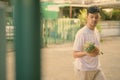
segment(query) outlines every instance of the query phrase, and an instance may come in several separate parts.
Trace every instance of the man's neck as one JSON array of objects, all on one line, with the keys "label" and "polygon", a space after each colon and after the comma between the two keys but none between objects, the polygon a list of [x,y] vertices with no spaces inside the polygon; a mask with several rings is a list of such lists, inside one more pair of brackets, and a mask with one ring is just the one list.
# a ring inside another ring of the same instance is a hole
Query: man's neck
[{"label": "man's neck", "polygon": [[93,26],[91,26],[87,24],[86,25],[90,30],[94,30],[96,28]]}]

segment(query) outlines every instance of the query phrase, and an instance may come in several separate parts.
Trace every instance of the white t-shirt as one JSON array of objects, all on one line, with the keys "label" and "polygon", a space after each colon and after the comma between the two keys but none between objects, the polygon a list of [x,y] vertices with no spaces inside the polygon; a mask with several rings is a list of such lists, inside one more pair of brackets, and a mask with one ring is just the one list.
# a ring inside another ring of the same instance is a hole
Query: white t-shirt
[{"label": "white t-shirt", "polygon": [[[97,30],[98,29],[92,30],[91,30],[86,26],[85,26],[77,32],[74,43],[73,48],[74,51],[79,51],[84,52],[83,47],[86,42],[91,42],[95,43],[96,46],[99,47],[100,39],[99,34]],[[89,70],[93,70],[100,69],[100,65],[99,61],[98,56],[94,57],[86,56],[84,56],[80,58],[76,58],[74,63],[75,67],[75,68],[86,71],[87,70],[88,71]]]}]

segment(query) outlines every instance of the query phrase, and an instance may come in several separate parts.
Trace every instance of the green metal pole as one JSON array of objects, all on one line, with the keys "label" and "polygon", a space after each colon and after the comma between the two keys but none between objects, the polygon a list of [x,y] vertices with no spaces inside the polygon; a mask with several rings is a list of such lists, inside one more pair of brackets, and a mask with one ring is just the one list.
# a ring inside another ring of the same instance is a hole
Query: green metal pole
[{"label": "green metal pole", "polygon": [[15,44],[16,66],[16,80],[40,80],[40,15],[39,17],[40,13],[40,7],[39,3],[40,4],[39,0],[14,0],[14,9],[13,13],[14,17],[15,33]]},{"label": "green metal pole", "polygon": [[47,32],[48,28],[48,20],[45,19],[45,30],[44,28],[45,32],[45,47],[47,47],[48,43],[48,30]]},{"label": "green metal pole", "polygon": [[0,2],[0,80],[6,80],[6,37],[5,33],[6,35],[5,27],[6,21],[5,23],[5,19],[6,7],[4,3],[5,2]]}]

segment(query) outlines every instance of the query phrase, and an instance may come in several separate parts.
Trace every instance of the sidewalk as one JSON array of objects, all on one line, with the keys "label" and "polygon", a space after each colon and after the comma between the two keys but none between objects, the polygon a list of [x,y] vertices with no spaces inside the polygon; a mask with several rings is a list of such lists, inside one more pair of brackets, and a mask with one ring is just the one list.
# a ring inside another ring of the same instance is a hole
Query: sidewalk
[{"label": "sidewalk", "polygon": [[[65,46],[61,45],[59,46],[55,46],[55,49],[53,46],[49,48],[43,49],[43,56],[42,54],[43,60],[43,80],[74,80],[73,64],[72,49],[72,44],[65,44]],[[120,51],[120,37],[112,37],[108,38],[104,38],[102,43],[101,44],[101,49],[104,53],[104,55],[100,55],[100,59],[103,70],[106,76],[107,80],[120,80],[120,73],[119,75],[120,66],[119,61],[120,63],[120,55],[119,57]]]},{"label": "sidewalk", "polygon": [[[72,56],[72,43],[68,44],[60,45],[54,45],[50,46],[47,48],[42,49],[42,75],[43,73],[42,77],[42,80],[74,80],[74,75],[73,64],[73,60],[74,60]],[[107,80],[119,80],[120,78],[119,69],[120,71],[120,63],[119,65],[120,58],[119,53],[120,55],[120,37],[112,37],[108,38],[104,38],[102,43],[101,44],[101,49],[104,53],[104,55],[100,55],[100,59],[103,70],[106,76]],[[7,80],[14,80],[14,74],[11,73],[14,71],[14,57],[13,52],[11,52],[7,54],[7,65],[8,65],[7,69],[8,75]]]},{"label": "sidewalk", "polygon": [[100,57],[101,61],[101,64],[105,74],[107,78],[107,80],[120,80],[120,76],[119,72],[120,68],[120,63],[119,65],[120,61],[120,55],[119,57],[120,51],[120,37],[111,37],[113,38],[108,38],[104,39],[104,40],[101,46],[102,48],[103,53],[104,51],[104,55]]}]

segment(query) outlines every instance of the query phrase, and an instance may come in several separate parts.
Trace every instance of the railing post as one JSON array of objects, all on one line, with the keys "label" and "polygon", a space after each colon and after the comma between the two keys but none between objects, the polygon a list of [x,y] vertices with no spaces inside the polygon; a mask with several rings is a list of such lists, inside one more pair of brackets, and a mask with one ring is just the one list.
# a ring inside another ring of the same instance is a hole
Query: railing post
[{"label": "railing post", "polygon": [[16,80],[40,80],[40,33],[41,35],[40,30],[40,15],[39,17],[40,13],[40,1],[38,0],[14,0],[14,7],[13,12],[14,18],[15,34],[15,48],[16,64]]},{"label": "railing post", "polygon": [[0,80],[6,80],[6,33],[5,28],[6,24],[5,19],[6,10],[6,6],[5,3],[0,1]]}]

